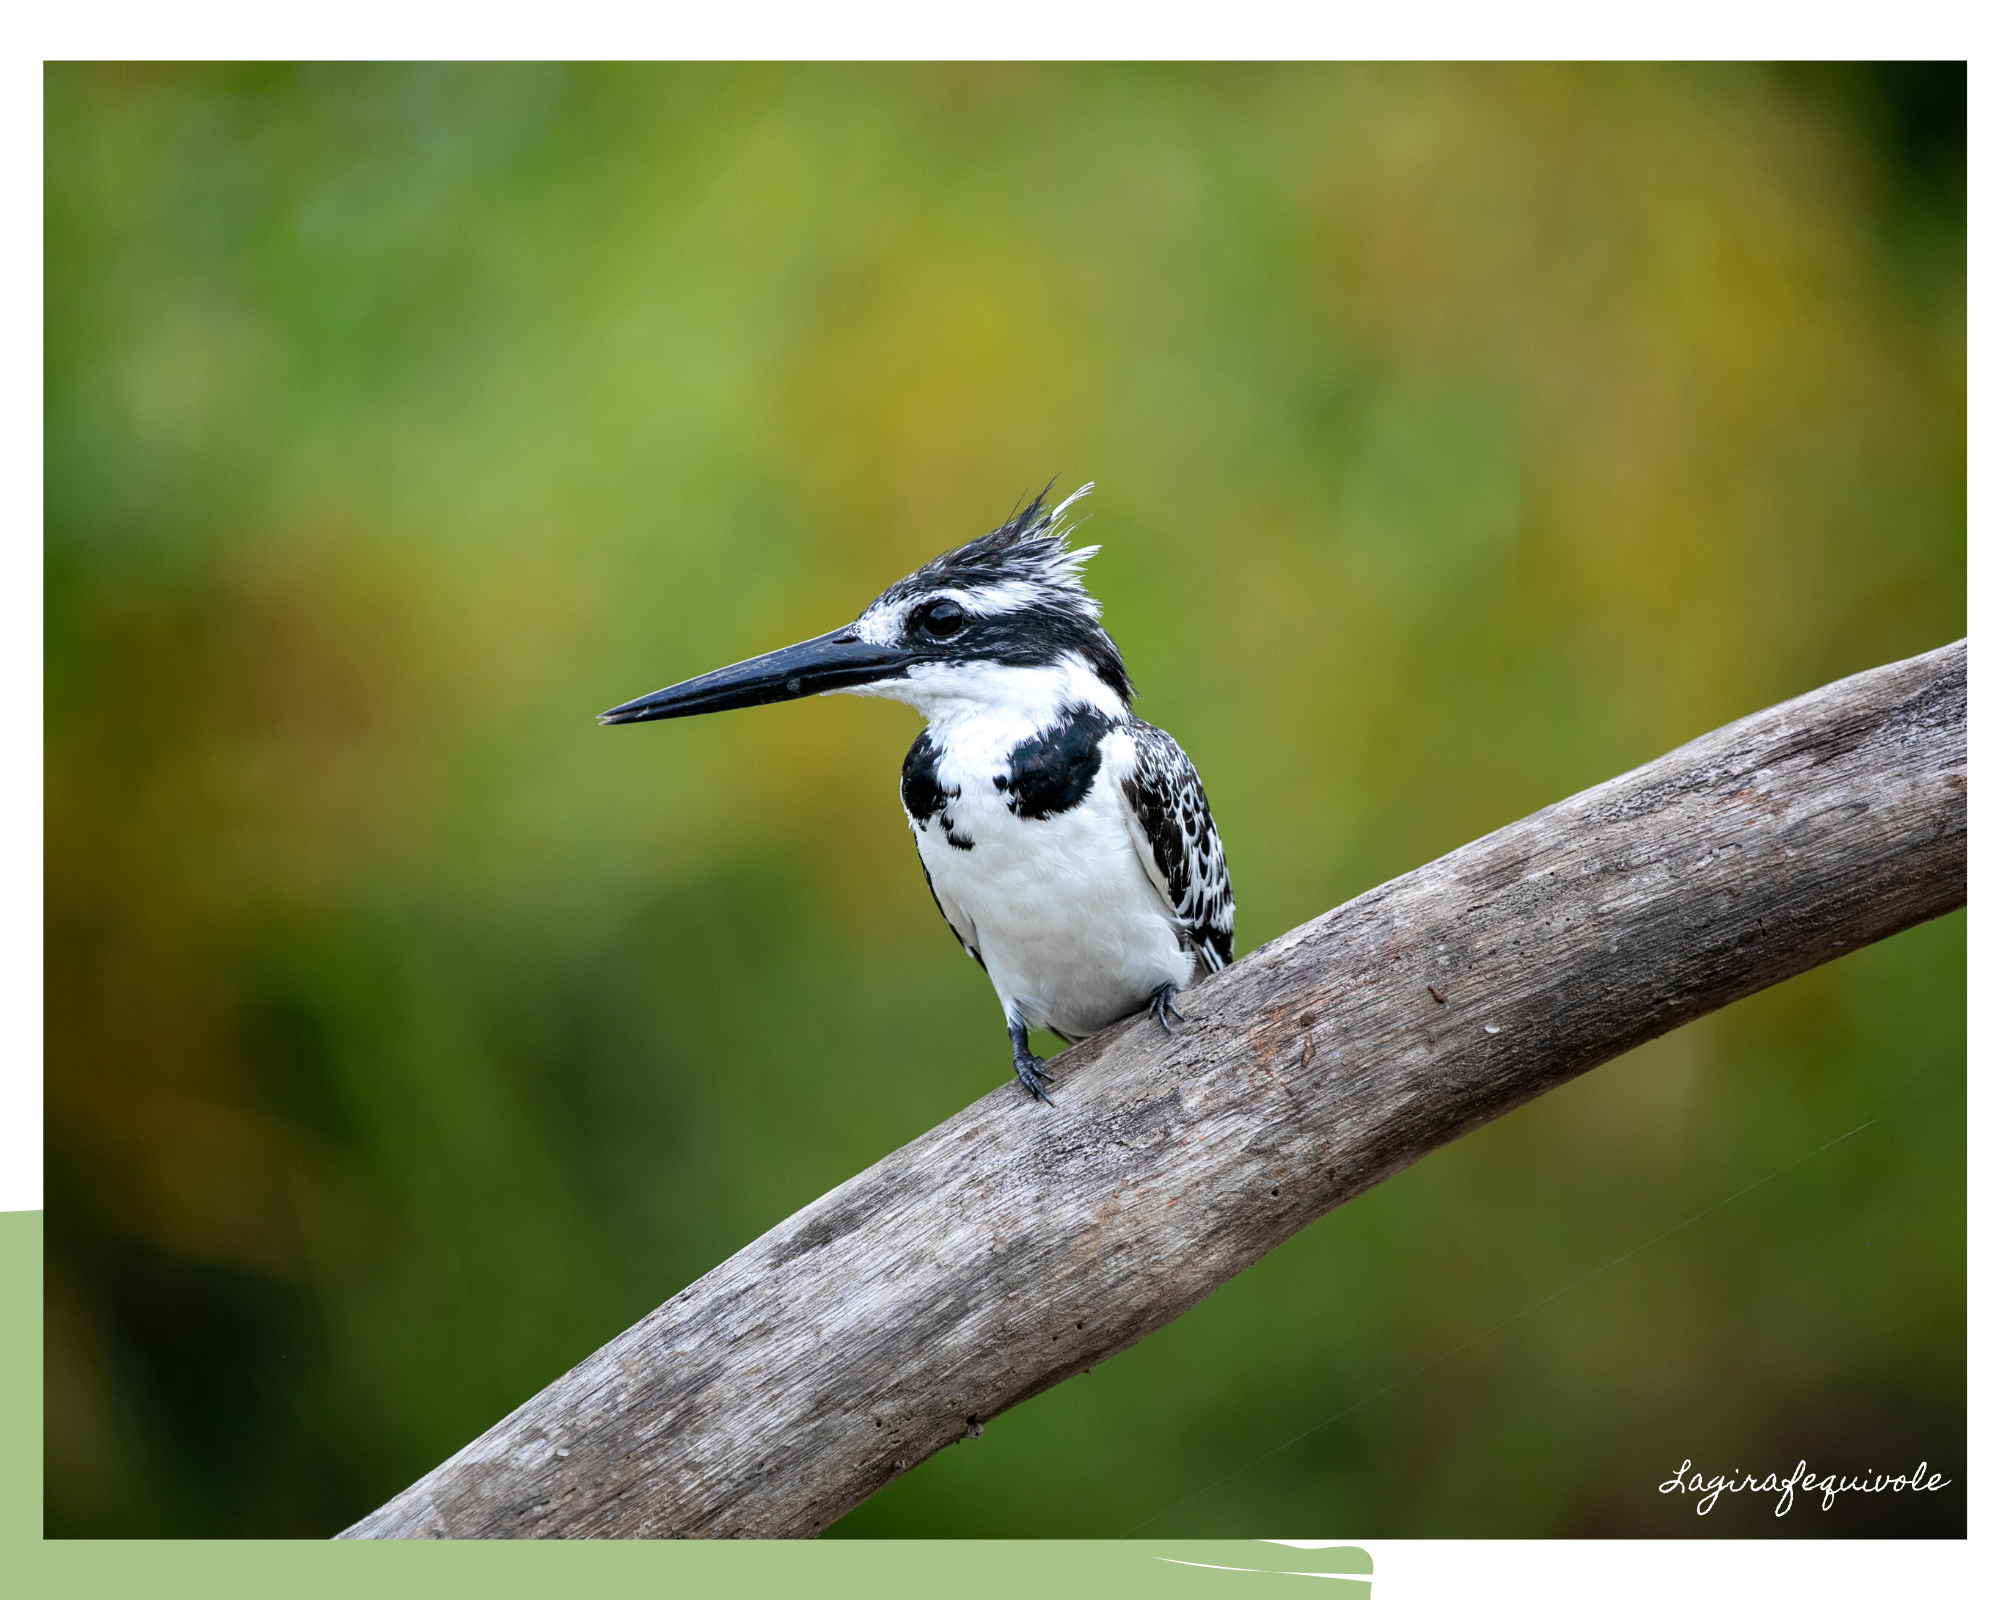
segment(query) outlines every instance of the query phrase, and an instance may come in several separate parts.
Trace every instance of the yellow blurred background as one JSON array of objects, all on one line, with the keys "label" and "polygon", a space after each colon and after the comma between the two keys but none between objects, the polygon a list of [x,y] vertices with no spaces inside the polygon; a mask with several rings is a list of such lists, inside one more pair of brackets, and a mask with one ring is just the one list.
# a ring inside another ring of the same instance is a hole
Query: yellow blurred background
[{"label": "yellow blurred background", "polygon": [[[1243,952],[1384,879],[1752,709],[1964,633],[1966,383],[1962,68],[1116,66],[326,67],[51,66],[47,83],[48,1155],[47,1529],[51,1535],[329,1535],[762,1230],[1009,1076],[996,1003],[931,906],[896,800],[907,710],[837,698],[662,726],[599,729],[604,706],[841,622],[920,560],[989,528],[1049,478],[1092,480],[1090,581],[1156,721],[1198,761],[1229,850]],[[1725,1504],[1705,1519],[1654,1487],[1676,1469],[1935,1467],[1965,1477],[1963,916],[1917,929],[1679,1032],[1462,1141],[1324,1220],[1138,1349],[1024,1406],[891,1486],[833,1530],[855,1535],[1641,1536],[1963,1532],[1963,1492],[1822,1513]]]}]

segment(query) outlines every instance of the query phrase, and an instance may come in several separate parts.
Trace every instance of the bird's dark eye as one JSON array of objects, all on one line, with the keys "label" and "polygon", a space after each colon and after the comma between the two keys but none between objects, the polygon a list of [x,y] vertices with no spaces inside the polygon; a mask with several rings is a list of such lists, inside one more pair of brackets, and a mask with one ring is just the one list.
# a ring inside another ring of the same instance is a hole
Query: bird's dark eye
[{"label": "bird's dark eye", "polygon": [[926,607],[920,614],[920,626],[926,635],[939,639],[947,638],[960,631],[967,619],[965,609],[958,603],[949,599],[941,599]]}]

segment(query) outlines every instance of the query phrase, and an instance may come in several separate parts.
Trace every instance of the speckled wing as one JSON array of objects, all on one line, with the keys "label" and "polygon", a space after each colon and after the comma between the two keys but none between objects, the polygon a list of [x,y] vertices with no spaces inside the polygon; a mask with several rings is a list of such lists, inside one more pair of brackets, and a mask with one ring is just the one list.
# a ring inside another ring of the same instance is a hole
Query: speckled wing
[{"label": "speckled wing", "polygon": [[1150,878],[1179,918],[1188,939],[1210,971],[1218,970],[1233,958],[1234,903],[1222,845],[1195,767],[1171,736],[1158,728],[1136,720],[1124,729],[1134,742],[1136,760],[1133,770],[1120,781],[1128,827]]}]

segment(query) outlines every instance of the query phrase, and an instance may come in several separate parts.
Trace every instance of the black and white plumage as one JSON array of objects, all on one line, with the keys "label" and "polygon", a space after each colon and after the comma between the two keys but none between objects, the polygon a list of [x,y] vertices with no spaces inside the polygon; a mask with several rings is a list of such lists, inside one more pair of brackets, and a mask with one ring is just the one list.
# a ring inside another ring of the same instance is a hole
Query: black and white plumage
[{"label": "black and white plumage", "polygon": [[1029,1029],[1044,1028],[1072,1043],[1148,1006],[1166,1027],[1178,992],[1232,959],[1234,905],[1222,846],[1195,768],[1169,735],[1131,715],[1132,683],[1079,573],[1096,548],[1068,549],[1063,516],[1090,485],[1051,509],[1042,496],[993,532],[941,555],[887,589],[848,627],[635,700],[604,714],[602,722],[646,721],[832,692],[903,700],[928,721],[903,763],[901,797],[932,895],[953,933],[989,975],[1003,1007],[1020,1082],[1046,1100],[1046,1074],[1027,1046]]}]

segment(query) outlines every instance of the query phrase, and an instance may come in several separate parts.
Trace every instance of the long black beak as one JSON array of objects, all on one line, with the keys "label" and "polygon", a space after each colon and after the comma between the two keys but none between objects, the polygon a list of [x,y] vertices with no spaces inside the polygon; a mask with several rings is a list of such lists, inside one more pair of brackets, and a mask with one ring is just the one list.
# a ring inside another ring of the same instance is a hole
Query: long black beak
[{"label": "long black beak", "polygon": [[910,663],[923,658],[919,652],[867,643],[856,636],[850,626],[668,687],[615,707],[599,716],[599,723],[608,725],[674,718],[781,702],[816,693],[855,687],[902,675]]}]

